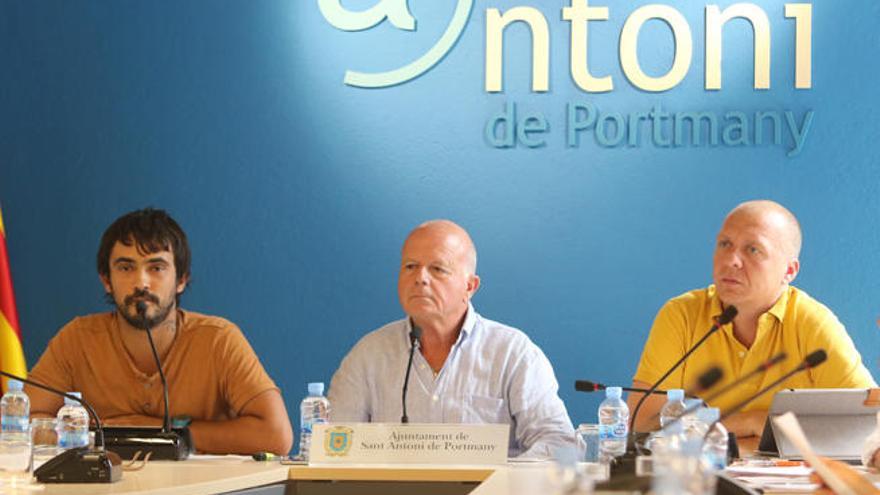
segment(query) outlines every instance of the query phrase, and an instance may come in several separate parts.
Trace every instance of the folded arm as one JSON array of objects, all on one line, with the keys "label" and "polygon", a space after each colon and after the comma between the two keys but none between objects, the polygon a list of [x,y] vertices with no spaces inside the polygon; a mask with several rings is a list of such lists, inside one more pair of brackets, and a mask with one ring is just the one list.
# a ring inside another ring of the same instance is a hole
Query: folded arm
[{"label": "folded arm", "polygon": [[214,421],[196,420],[191,423],[190,429],[196,449],[201,453],[234,454],[251,454],[259,452],[269,452],[280,455],[285,455],[292,449],[293,433],[284,403],[279,392],[273,389],[264,391],[249,401],[235,419]]}]

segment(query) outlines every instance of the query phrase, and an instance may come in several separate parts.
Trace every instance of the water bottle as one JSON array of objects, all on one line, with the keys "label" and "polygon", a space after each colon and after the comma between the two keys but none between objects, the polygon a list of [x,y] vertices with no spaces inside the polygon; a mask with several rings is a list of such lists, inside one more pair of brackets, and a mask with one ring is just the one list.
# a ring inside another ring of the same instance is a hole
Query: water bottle
[{"label": "water bottle", "polygon": [[685,409],[693,411],[682,416],[681,420],[683,427],[685,436],[689,438],[698,438],[701,442],[707,431],[710,423],[703,421],[699,412],[706,408],[700,407],[703,403],[701,399],[684,399]]},{"label": "water bottle", "polygon": [[654,450],[654,475],[652,479],[652,492],[656,495],[703,495],[714,492],[707,491],[708,486],[700,462],[700,450],[701,440],[686,436],[681,422],[677,422],[670,425],[665,432],[665,440],[661,446]]},{"label": "water bottle", "polygon": [[29,433],[29,418],[30,408],[29,399],[23,391],[23,383],[17,380],[10,379],[8,383],[7,391],[0,400],[0,428],[4,437],[22,437],[27,438]]},{"label": "water bottle", "polygon": [[606,398],[600,405],[598,411],[600,430],[600,454],[602,462],[609,462],[614,458],[622,455],[626,452],[629,416],[629,410],[625,402],[621,399],[622,391],[621,387],[606,387]]},{"label": "water bottle", "polygon": [[325,423],[329,423],[330,403],[323,395],[324,389],[324,383],[318,382],[308,384],[308,396],[303,399],[300,406],[301,418],[300,424],[301,428],[300,440],[299,455],[303,460],[309,460],[309,450],[313,425]]},{"label": "water bottle", "polygon": [[671,389],[667,391],[667,401],[661,410],[660,415],[660,421],[661,427],[664,427],[682,415],[686,408],[684,401],[684,389]]},{"label": "water bottle", "polygon": [[727,465],[728,443],[728,433],[725,427],[718,421],[720,413],[718,408],[705,408],[700,410],[700,420],[707,425],[713,425],[711,429],[708,429],[702,449],[702,454],[703,462],[706,468],[711,471],[719,471],[724,469]]},{"label": "water bottle", "polygon": [[[64,402],[65,405],[57,412],[58,446],[61,450],[65,450],[80,447],[87,447],[89,444],[89,416],[87,410],[78,402],[69,398],[65,397]],[[81,392],[67,392],[71,395],[81,398]]]}]

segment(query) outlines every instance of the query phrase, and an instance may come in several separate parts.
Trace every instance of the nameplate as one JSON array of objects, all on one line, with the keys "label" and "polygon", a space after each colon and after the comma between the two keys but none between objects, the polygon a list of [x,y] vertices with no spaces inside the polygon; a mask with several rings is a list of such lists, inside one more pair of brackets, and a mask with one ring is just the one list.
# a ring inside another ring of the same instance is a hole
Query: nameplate
[{"label": "nameplate", "polygon": [[310,448],[310,464],[396,463],[427,464],[505,464],[507,460],[509,436],[509,424],[430,424],[332,423],[334,424],[314,424]]}]

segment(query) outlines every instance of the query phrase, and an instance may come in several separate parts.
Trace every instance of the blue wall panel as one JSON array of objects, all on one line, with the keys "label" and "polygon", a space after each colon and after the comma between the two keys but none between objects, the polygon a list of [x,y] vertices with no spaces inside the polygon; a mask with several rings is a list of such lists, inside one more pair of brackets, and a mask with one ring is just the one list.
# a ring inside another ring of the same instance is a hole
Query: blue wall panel
[{"label": "blue wall panel", "polygon": [[[429,218],[450,217],[470,230],[478,246],[483,285],[474,302],[484,315],[524,329],[549,354],[575,424],[594,419],[597,400],[572,392],[576,377],[628,383],[654,314],[665,299],[710,282],[713,239],[724,214],[738,202],[754,198],[775,198],[798,214],[806,235],[797,284],[833,308],[848,327],[871,371],[877,376],[877,285],[880,238],[876,98],[879,5],[872,2],[816,2],[813,6],[813,88],[793,89],[794,23],[783,18],[783,2],[759,1],[772,26],[771,90],[752,90],[751,28],[739,19],[725,27],[723,90],[703,90],[704,3],[668,1],[687,18],[694,36],[694,57],[689,74],[677,87],[662,93],[646,93],[626,82],[616,53],[624,20],[641,2],[608,1],[611,20],[590,23],[590,56],[593,73],[613,76],[616,89],[603,95],[582,93],[569,75],[569,26],[560,19],[563,2],[512,0],[477,2],[454,49],[426,75],[396,87],[367,90],[344,85],[344,70],[380,71],[403,65],[432,47],[451,19],[454,2],[409,1],[419,29],[405,33],[386,23],[365,32],[344,32],[329,25],[313,1],[4,1],[0,6],[0,193],[28,362],[33,364],[57,329],[75,315],[106,309],[93,262],[100,233],[114,218],[131,209],[152,205],[168,209],[188,231],[194,253],[194,282],[182,300],[186,308],[224,316],[240,325],[283,391],[293,421],[307,381],[328,381],[341,358],[363,333],[402,315],[395,296],[399,247],[409,228]],[[668,111],[793,111],[799,122],[808,109],[816,113],[802,153],[788,158],[789,138],[782,145],[657,147],[643,136],[641,146],[602,148],[586,133],[577,149],[565,146],[565,107],[572,101],[589,102],[604,112],[648,111],[657,103]],[[550,92],[530,92],[530,34],[523,24],[511,26],[505,34],[505,92],[491,95],[483,90],[486,8],[506,9],[527,4],[543,11],[551,30]],[[509,102],[549,118],[548,144],[539,148],[494,149],[483,136],[483,125]],[[673,40],[665,23],[650,21],[641,33],[639,57],[647,73],[661,75],[670,65]],[[376,1],[350,1],[345,6],[364,10]]]}]

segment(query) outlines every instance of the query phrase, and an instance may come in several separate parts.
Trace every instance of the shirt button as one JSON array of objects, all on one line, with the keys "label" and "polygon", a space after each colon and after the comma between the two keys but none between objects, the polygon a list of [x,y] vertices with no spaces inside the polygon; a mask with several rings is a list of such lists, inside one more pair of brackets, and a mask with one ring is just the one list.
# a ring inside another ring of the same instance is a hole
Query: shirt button
[{"label": "shirt button", "polygon": [[432,400],[436,402],[437,401],[439,400],[439,396],[438,395],[434,395],[432,398]]},{"label": "shirt button", "polygon": [[739,353],[739,357],[742,358],[744,358],[746,354],[745,351],[740,351]]},{"label": "shirt button", "polygon": [[420,367],[420,369],[424,370],[426,367],[426,365],[425,364],[421,364]]},{"label": "shirt button", "polygon": [[144,405],[143,403],[143,408],[148,411],[150,407],[150,405],[145,403]]}]

